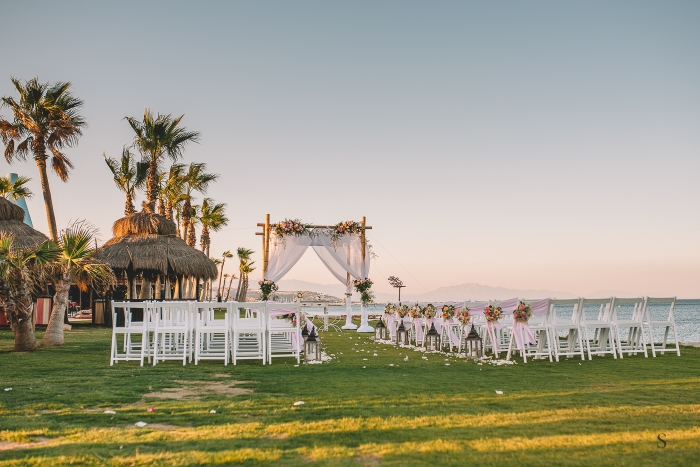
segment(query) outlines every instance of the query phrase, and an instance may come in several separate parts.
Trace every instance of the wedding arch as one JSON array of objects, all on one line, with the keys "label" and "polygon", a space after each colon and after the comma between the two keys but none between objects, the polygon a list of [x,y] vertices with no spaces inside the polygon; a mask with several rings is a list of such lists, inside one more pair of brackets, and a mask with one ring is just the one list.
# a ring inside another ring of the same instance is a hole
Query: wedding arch
[{"label": "wedding arch", "polygon": [[309,247],[313,249],[326,268],[342,283],[346,286],[345,298],[346,322],[342,329],[355,329],[359,332],[373,332],[373,328],[368,323],[368,314],[365,304],[364,293],[361,308],[361,323],[359,328],[352,323],[352,305],[351,300],[353,286],[361,285],[368,277],[370,264],[365,231],[373,227],[366,225],[366,217],[362,217],[361,222],[347,221],[332,225],[317,225],[305,224],[298,220],[285,220],[274,224],[270,224],[270,215],[266,214],[264,223],[256,224],[263,229],[255,234],[262,236],[262,280],[276,283],[286,275],[301,258]]}]

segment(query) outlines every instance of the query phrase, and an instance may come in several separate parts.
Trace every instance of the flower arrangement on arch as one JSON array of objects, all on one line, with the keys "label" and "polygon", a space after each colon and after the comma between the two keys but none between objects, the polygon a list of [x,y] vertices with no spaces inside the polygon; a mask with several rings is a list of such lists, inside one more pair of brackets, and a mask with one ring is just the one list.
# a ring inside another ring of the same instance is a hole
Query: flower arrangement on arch
[{"label": "flower arrangement on arch", "polygon": [[429,303],[423,310],[423,314],[427,319],[431,319],[435,317],[436,315],[436,309],[434,305]]},{"label": "flower arrangement on arch", "polygon": [[527,323],[532,315],[530,306],[520,301],[518,306],[513,313],[515,322]]},{"label": "flower arrangement on arch", "polygon": [[419,306],[421,305],[416,304],[415,305],[411,307],[408,311],[410,315],[410,317],[415,319],[420,318],[423,316],[423,308]]},{"label": "flower arrangement on arch", "polygon": [[388,303],[386,304],[384,313],[388,315],[393,315],[397,311],[397,307],[393,304],[392,303]]},{"label": "flower arrangement on arch", "polygon": [[495,322],[501,319],[503,315],[502,316],[502,311],[501,307],[496,307],[493,305],[488,305],[484,310],[484,314],[487,321],[491,322]]},{"label": "flower arrangement on arch", "polygon": [[361,233],[363,224],[350,220],[333,225],[330,229],[330,236],[331,240],[335,243],[342,237],[345,235],[352,234]]},{"label": "flower arrangement on arch", "polygon": [[456,312],[456,316],[459,321],[465,326],[469,324],[471,321],[471,317],[470,310],[465,306]]},{"label": "flower arrangement on arch", "polygon": [[454,318],[456,311],[455,306],[446,304],[442,306],[441,315],[444,320],[448,320],[449,319]]},{"label": "flower arrangement on arch", "polygon": [[272,281],[265,279],[257,282],[260,288],[261,294],[261,301],[265,301],[269,300],[271,294],[279,290],[278,286]]},{"label": "flower arrangement on arch", "polygon": [[403,318],[409,314],[410,310],[408,306],[407,305],[403,305],[399,307],[396,309],[398,316],[401,318]]},{"label": "flower arrangement on arch", "polygon": [[364,279],[354,280],[354,286],[356,291],[361,293],[361,300],[364,306],[370,303],[374,300],[374,293],[370,290],[373,284],[373,282],[368,278],[362,278]]},{"label": "flower arrangement on arch", "polygon": [[298,219],[285,219],[285,220],[276,224],[273,224],[274,232],[278,237],[291,236],[295,236],[312,235],[312,226],[309,224],[304,224]]}]

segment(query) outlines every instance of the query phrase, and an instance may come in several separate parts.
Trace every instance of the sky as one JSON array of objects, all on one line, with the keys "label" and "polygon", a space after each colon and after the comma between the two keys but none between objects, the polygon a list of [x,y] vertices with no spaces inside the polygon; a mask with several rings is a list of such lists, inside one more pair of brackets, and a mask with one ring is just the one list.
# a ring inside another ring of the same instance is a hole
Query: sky
[{"label": "sky", "polygon": [[[366,216],[375,253],[370,275],[379,291],[388,291],[387,276],[398,275],[413,293],[469,282],[514,288],[542,288],[584,294],[600,290],[628,291],[637,294],[700,297],[700,183],[700,3],[689,1],[611,1],[451,2],[369,1],[146,2],[0,1],[2,57],[0,61],[0,96],[17,96],[9,77],[72,82],[72,92],[85,102],[83,113],[89,124],[77,146],[66,151],[75,165],[67,184],[49,175],[59,229],[75,219],[87,219],[100,229],[102,242],[110,239],[112,222],[123,216],[124,196],[113,184],[102,154],[117,158],[134,137],[123,117],[142,117],[145,106],[157,113],[183,115],[186,128],[201,132],[201,143],[187,147],[183,162],[202,162],[221,178],[206,195],[226,204],[230,225],[212,236],[212,255],[241,246],[255,249],[258,266],[261,243],[254,226],[269,212],[273,221],[292,218],[323,225]],[[32,177],[29,207],[36,229],[48,231],[36,166],[32,160],[9,165],[2,159],[0,173],[15,172]],[[335,280],[310,250],[286,278],[333,284]]]}]

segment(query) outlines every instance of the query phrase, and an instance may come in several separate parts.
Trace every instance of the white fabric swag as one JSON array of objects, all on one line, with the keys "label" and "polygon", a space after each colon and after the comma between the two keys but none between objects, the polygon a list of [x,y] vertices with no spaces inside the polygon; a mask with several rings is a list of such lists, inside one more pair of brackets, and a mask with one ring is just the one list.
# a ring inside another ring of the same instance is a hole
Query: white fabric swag
[{"label": "white fabric swag", "polygon": [[284,239],[273,236],[265,279],[276,282],[286,275],[301,258],[310,245],[327,268],[341,283],[346,284],[346,326],[353,326],[351,320],[352,313],[351,304],[351,298],[353,287],[353,279],[357,280],[368,277],[370,264],[368,251],[364,261],[362,257],[362,245],[360,236],[356,234],[350,234],[343,236],[334,244],[329,233],[325,231],[316,231],[314,236],[285,236]]}]

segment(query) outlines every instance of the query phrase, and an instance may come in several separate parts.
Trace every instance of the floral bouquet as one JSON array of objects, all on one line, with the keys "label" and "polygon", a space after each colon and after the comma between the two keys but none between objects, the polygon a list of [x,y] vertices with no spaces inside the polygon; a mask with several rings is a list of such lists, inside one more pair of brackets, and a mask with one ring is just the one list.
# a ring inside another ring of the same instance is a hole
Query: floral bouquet
[{"label": "floral bouquet", "polygon": [[530,306],[525,304],[521,301],[516,309],[513,313],[515,322],[527,323],[532,315]]},{"label": "floral bouquet", "polygon": [[388,315],[392,315],[397,311],[397,307],[393,304],[391,303],[387,303],[384,313]]},{"label": "floral bouquet", "polygon": [[364,305],[366,305],[374,300],[374,294],[370,290],[373,284],[373,282],[368,278],[362,278],[364,279],[354,280],[354,286],[356,291],[361,293],[361,300]]},{"label": "floral bouquet", "polygon": [[362,224],[354,221],[349,220],[347,221],[338,223],[330,228],[331,239],[335,244],[342,236],[349,234],[361,233],[362,229]]},{"label": "floral bouquet", "polygon": [[436,313],[436,309],[434,305],[430,304],[428,304],[423,310],[423,314],[427,319],[431,319],[435,317]]},{"label": "floral bouquet", "polygon": [[496,322],[502,318],[502,311],[501,307],[496,307],[492,305],[488,305],[484,310],[484,314],[487,321],[492,322]]},{"label": "floral bouquet", "polygon": [[409,313],[411,317],[412,318],[416,319],[417,318],[421,318],[423,315],[423,309],[417,304],[410,308]]},{"label": "floral bouquet", "polygon": [[465,326],[469,324],[471,321],[471,315],[469,310],[466,306],[456,312],[456,316],[459,321]]},{"label": "floral bouquet", "polygon": [[406,305],[402,305],[397,309],[397,313],[400,318],[403,318],[408,315],[410,310],[408,306]]},{"label": "floral bouquet", "polygon": [[456,310],[454,305],[451,305],[445,304],[442,308],[441,314],[443,319],[446,320],[453,318],[455,315]]},{"label": "floral bouquet", "polygon": [[296,219],[290,220],[285,218],[285,220],[276,224],[273,224],[274,231],[276,235],[280,237],[289,236],[296,236],[309,235],[311,232],[311,225],[307,224],[303,224],[300,220]]},{"label": "floral bouquet", "polygon": [[258,282],[259,287],[260,285],[261,297],[261,301],[265,301],[269,300],[271,294],[278,291],[278,286],[272,281],[264,279]]}]

